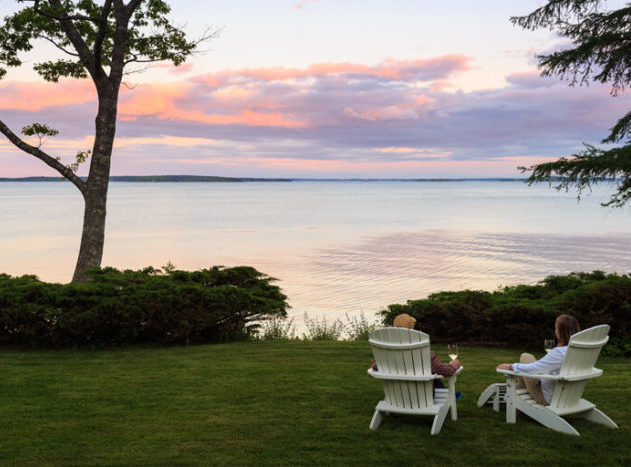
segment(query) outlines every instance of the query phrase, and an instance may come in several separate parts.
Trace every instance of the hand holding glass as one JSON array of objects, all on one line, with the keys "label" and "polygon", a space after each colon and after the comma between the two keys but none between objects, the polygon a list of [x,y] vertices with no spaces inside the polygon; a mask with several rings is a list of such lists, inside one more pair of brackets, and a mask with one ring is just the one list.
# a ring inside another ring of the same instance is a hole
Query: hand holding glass
[{"label": "hand holding glass", "polygon": [[458,345],[456,344],[449,344],[448,347],[448,354],[451,360],[452,361],[458,358]]},{"label": "hand holding glass", "polygon": [[555,343],[554,339],[545,339],[544,342],[544,348],[546,352],[547,353],[548,353],[555,347]]}]

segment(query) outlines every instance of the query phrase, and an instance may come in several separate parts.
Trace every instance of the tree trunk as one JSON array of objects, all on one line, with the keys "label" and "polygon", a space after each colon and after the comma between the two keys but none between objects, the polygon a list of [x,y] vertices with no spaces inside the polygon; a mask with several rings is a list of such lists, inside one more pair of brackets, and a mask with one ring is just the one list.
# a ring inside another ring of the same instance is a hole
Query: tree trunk
[{"label": "tree trunk", "polygon": [[104,243],[107,198],[112,150],[115,135],[118,93],[118,86],[112,86],[111,82],[97,84],[99,100],[99,108],[95,123],[96,131],[87,186],[87,191],[84,197],[85,206],[82,236],[78,258],[72,281],[77,282],[84,282],[88,280],[87,270],[93,268],[101,266]]},{"label": "tree trunk", "polygon": [[101,265],[104,243],[104,236],[105,228],[107,185],[103,194],[102,190],[96,190],[90,187],[88,193],[84,198],[84,211],[83,228],[79,253],[72,281],[75,282],[86,282],[88,279],[87,270]]}]

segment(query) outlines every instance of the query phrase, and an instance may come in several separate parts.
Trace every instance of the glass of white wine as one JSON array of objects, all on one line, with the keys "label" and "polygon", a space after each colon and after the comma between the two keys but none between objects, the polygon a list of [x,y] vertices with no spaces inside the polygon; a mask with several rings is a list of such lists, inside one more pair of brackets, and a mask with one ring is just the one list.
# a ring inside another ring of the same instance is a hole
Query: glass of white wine
[{"label": "glass of white wine", "polygon": [[547,354],[548,353],[555,347],[555,340],[553,339],[545,339],[544,342],[544,348]]},{"label": "glass of white wine", "polygon": [[448,355],[452,361],[458,358],[458,345],[456,344],[448,344]]}]

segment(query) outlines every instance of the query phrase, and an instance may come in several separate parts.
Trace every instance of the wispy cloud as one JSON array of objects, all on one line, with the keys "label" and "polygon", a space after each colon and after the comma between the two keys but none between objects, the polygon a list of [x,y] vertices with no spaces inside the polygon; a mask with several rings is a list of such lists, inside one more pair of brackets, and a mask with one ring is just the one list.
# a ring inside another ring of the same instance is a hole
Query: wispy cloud
[{"label": "wispy cloud", "polygon": [[319,2],[321,0],[302,0],[292,5],[292,8],[295,9],[302,9],[307,5],[313,3]]},{"label": "wispy cloud", "polygon": [[[508,75],[504,87],[468,93],[454,89],[450,80],[468,71],[471,59],[458,54],[419,60],[385,60],[378,64],[345,63],[320,63],[300,68],[269,67],[228,70],[182,78],[174,83],[143,83],[121,93],[113,173],[198,173],[288,175],[307,174],[321,176],[342,173],[349,176],[414,176],[469,173],[483,175],[487,172],[518,175],[514,167],[565,155],[581,146],[582,141],[595,143],[604,137],[608,129],[629,107],[629,96],[609,97],[607,87],[569,88],[565,82],[541,78],[536,71]],[[0,84],[0,115],[17,129],[33,121],[47,122],[62,131],[53,148],[64,153],[74,145],[82,151],[91,132],[96,99],[88,81],[62,81],[59,85],[15,82]],[[0,144],[0,157],[9,157],[12,148]]]}]

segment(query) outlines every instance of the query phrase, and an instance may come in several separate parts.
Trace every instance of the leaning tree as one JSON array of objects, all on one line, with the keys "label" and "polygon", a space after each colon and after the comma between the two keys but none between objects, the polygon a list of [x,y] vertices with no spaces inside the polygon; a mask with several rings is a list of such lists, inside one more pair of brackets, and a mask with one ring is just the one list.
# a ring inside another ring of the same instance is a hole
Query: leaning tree
[{"label": "leaning tree", "polygon": [[[512,23],[526,29],[546,28],[568,39],[568,47],[545,55],[538,55],[538,62],[544,76],[556,75],[570,80],[570,85],[583,85],[592,81],[611,84],[611,94],[615,96],[622,92],[631,82],[631,3],[626,3],[623,8],[613,9],[607,7],[607,2],[600,0],[549,0],[546,4],[525,16],[511,18]],[[530,171],[529,183],[544,182],[555,183],[558,189],[577,188],[579,200],[583,190],[590,189],[593,184],[608,182],[615,184],[616,189],[604,206],[623,207],[631,198],[631,111],[616,123],[602,143],[622,143],[622,145],[605,149],[586,144],[584,150],[556,161],[519,168],[524,172]]]},{"label": "leaning tree", "polygon": [[[182,29],[171,24],[167,18],[170,8],[163,0],[107,0],[100,2],[89,0],[16,0],[24,5],[15,13],[4,18],[4,23],[0,29],[0,79],[7,73],[6,67],[20,67],[24,53],[43,43],[51,43],[59,52],[58,56],[32,65],[34,70],[46,81],[57,82],[60,78],[91,79],[95,86],[98,104],[95,121],[94,143],[91,150],[78,152],[75,162],[67,165],[41,148],[42,137],[57,135],[57,131],[42,123],[29,124],[22,129],[22,135],[39,137],[39,144],[31,145],[21,138],[0,119],[0,130],[16,147],[46,163],[75,185],[84,198],[84,220],[79,254],[72,281],[87,281],[87,269],[100,266],[103,252],[107,197],[112,151],[116,128],[118,97],[124,74],[152,62],[169,61],[177,66],[198,50],[199,45],[214,35],[206,32],[198,40],[189,40]],[[87,179],[76,175],[77,166],[89,156],[91,160]]]}]

